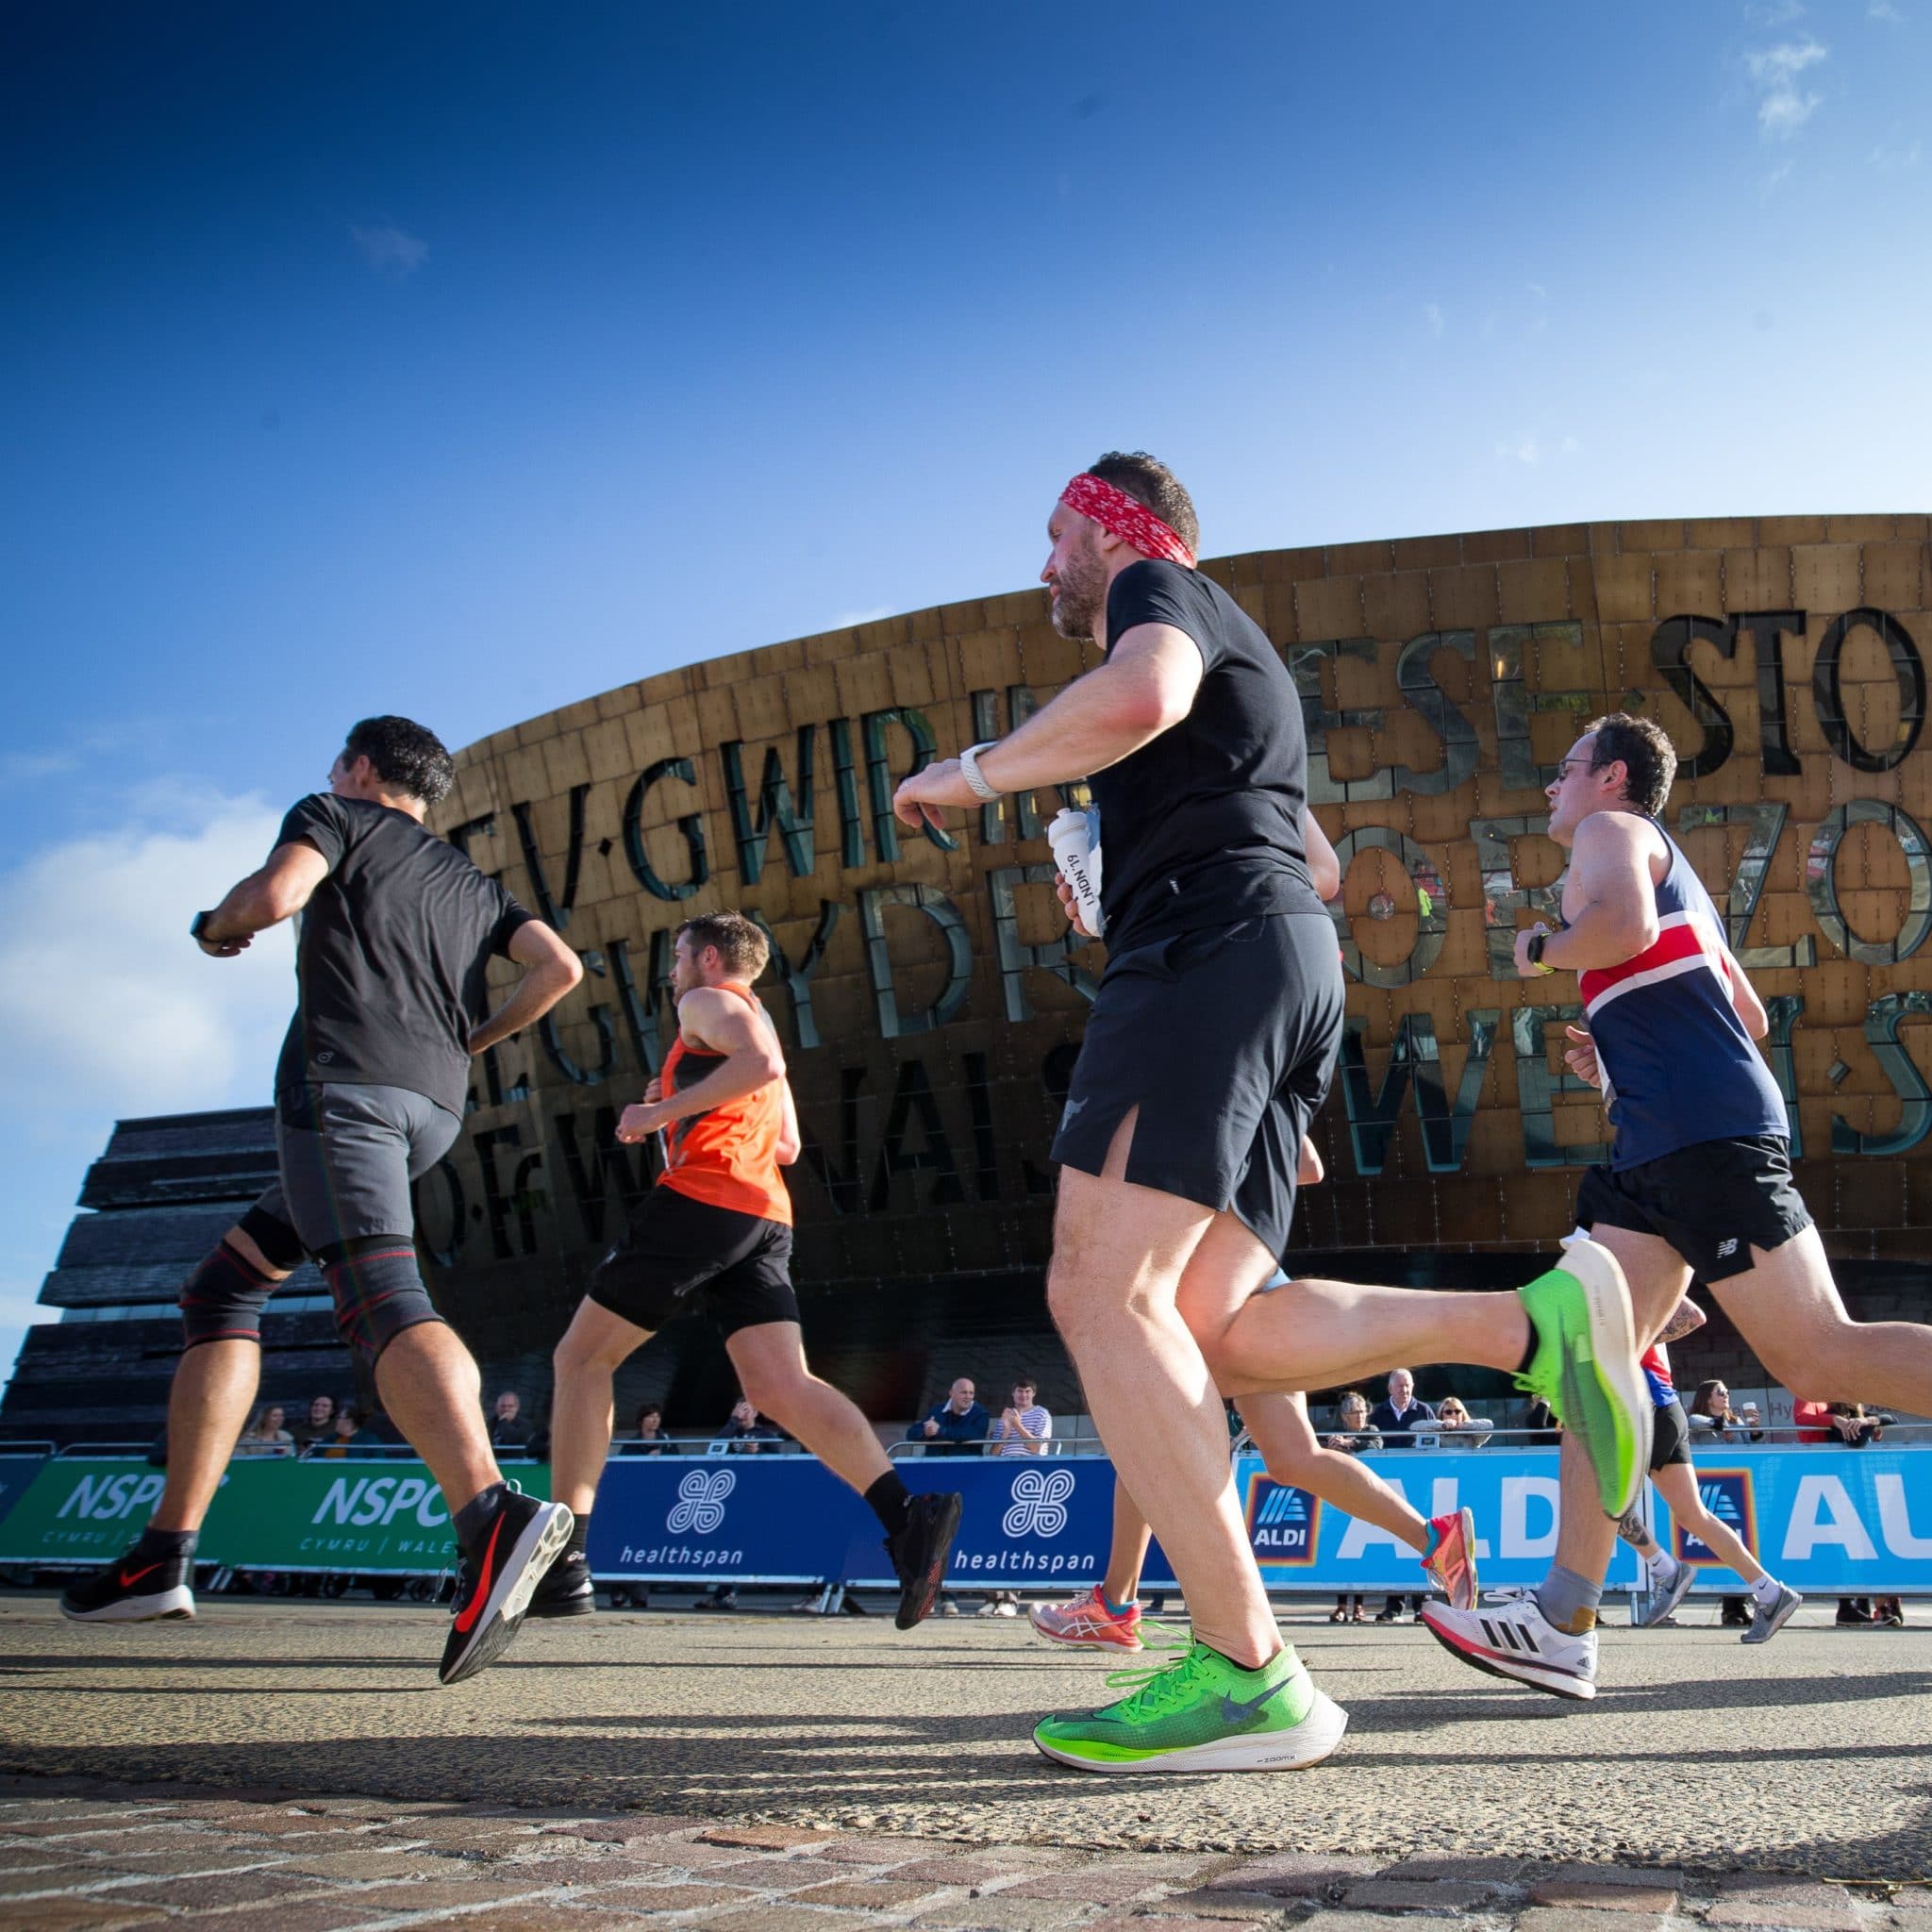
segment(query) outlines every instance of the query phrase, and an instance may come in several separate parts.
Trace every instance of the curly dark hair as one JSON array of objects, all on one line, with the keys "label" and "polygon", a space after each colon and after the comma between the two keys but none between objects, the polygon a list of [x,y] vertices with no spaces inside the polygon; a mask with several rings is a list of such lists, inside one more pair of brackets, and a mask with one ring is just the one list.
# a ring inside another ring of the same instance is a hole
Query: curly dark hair
[{"label": "curly dark hair", "polygon": [[1144,452],[1108,451],[1089,467],[1089,472],[1155,511],[1197,556],[1201,547],[1198,516],[1189,492],[1168,467]]},{"label": "curly dark hair", "polygon": [[349,762],[366,756],[383,784],[403,791],[430,807],[440,803],[450,791],[455,775],[453,759],[444,745],[425,727],[400,716],[387,715],[360,720],[349,730],[342,758]]},{"label": "curly dark hair", "polygon": [[1624,796],[1644,816],[1655,818],[1661,814],[1675,776],[1678,757],[1668,736],[1655,721],[1620,711],[1599,717],[1585,726],[1586,733],[1592,737],[1592,770],[1621,760],[1627,770]]}]

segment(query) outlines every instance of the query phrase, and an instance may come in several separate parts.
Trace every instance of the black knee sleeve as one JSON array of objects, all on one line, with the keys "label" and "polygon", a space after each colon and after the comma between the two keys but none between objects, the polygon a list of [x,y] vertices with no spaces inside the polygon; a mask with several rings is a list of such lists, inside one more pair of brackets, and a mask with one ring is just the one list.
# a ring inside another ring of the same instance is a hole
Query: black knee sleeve
[{"label": "black knee sleeve", "polygon": [[307,1257],[307,1251],[292,1226],[263,1208],[258,1203],[250,1207],[237,1224],[240,1231],[249,1238],[272,1268],[283,1274],[293,1272]]},{"label": "black knee sleeve", "polygon": [[275,1278],[261,1272],[225,1240],[200,1265],[180,1292],[186,1348],[208,1341],[236,1339],[258,1342],[260,1313],[275,1287]]},{"label": "black knee sleeve", "polygon": [[408,1235],[357,1238],[323,1250],[319,1259],[334,1298],[337,1330],[351,1348],[373,1365],[391,1340],[405,1328],[440,1320],[421,1278],[416,1254]]}]

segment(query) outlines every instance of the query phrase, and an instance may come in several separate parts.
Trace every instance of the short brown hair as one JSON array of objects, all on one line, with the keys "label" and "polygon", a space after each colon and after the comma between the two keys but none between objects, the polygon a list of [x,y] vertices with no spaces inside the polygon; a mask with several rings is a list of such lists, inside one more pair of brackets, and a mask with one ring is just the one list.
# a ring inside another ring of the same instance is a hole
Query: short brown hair
[{"label": "short brown hair", "polygon": [[1109,451],[1090,466],[1090,473],[1149,508],[1176,532],[1191,551],[1199,554],[1200,537],[1198,518],[1189,492],[1168,467],[1144,452]]},{"label": "short brown hair", "polygon": [[763,972],[770,957],[770,940],[758,924],[741,912],[727,910],[697,915],[679,925],[675,937],[689,935],[693,953],[716,946],[729,976],[751,983]]},{"label": "short brown hair", "polygon": [[1619,711],[1593,719],[1584,729],[1593,738],[1592,769],[1599,769],[1611,762],[1623,761],[1626,769],[1624,798],[1646,817],[1657,818],[1662,812],[1676,774],[1677,755],[1668,736],[1656,721]]}]

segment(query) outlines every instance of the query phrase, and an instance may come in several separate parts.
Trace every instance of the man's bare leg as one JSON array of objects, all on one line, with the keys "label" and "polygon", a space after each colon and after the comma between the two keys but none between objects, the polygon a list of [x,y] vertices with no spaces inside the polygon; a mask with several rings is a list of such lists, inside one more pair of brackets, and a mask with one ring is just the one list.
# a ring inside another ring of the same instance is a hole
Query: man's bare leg
[{"label": "man's bare leg", "polygon": [[[260,1359],[259,1341],[236,1338],[201,1342],[184,1350],[171,1384],[167,1426],[168,1456],[165,1489],[148,1526],[166,1532],[198,1532],[243,1427],[258,1389]],[[270,1264],[253,1239],[239,1224],[229,1228],[222,1240],[264,1277],[279,1286],[290,1274]]]},{"label": "man's bare leg", "polygon": [[1151,1528],[1124,1479],[1117,1474],[1112,1507],[1112,1529],[1108,1563],[1101,1588],[1108,1602],[1119,1607],[1130,1604],[1138,1592],[1141,1576],[1152,1539]]},{"label": "man's bare leg", "polygon": [[480,1404],[480,1376],[476,1364],[455,1331],[440,1320],[417,1323],[395,1335],[378,1357],[374,1375],[387,1412],[438,1481],[452,1517],[485,1491],[503,1480],[488,1437]]},{"label": "man's bare leg", "polygon": [[613,1435],[613,1379],[616,1369],[649,1338],[650,1332],[625,1320],[590,1299],[582,1301],[553,1355],[554,1385],[552,1418],[552,1495],[569,1507],[580,1523],[591,1515]]},{"label": "man's bare leg", "polygon": [[1710,1284],[1712,1293],[1770,1373],[1803,1399],[1869,1403],[1918,1413],[1932,1412],[1932,1327],[1909,1322],[1858,1323],[1849,1317],[1839,1295],[1816,1226],[1808,1226],[1769,1254],[1753,1246],[1756,1265],[1746,1274]]},{"label": "man's bare leg", "polygon": [[1252,1395],[1238,1400],[1238,1407],[1264,1459],[1268,1474],[1273,1480],[1304,1489],[1342,1511],[1395,1536],[1421,1554],[1428,1547],[1426,1521],[1389,1483],[1352,1455],[1323,1447],[1307,1415],[1305,1395]]},{"label": "man's bare leg", "polygon": [[740,1328],[725,1342],[747,1400],[793,1436],[861,1496],[891,1469],[891,1463],[870,1424],[849,1397],[810,1373],[804,1355],[800,1324],[791,1321],[773,1321]]},{"label": "man's bare leg", "polygon": [[1197,1344],[1175,1307],[1183,1274],[1193,1265],[1238,1277],[1250,1293],[1274,1272],[1274,1258],[1239,1223],[1191,1202],[1126,1182],[1124,1173],[1135,1118],[1131,1113],[1116,1135],[1101,1176],[1062,1169],[1049,1285],[1049,1305],[1081,1377],[1091,1410],[1124,1485],[1159,1536],[1188,1601],[1197,1639],[1244,1669],[1259,1668],[1283,1647],[1237,1508],[1222,1401]]}]

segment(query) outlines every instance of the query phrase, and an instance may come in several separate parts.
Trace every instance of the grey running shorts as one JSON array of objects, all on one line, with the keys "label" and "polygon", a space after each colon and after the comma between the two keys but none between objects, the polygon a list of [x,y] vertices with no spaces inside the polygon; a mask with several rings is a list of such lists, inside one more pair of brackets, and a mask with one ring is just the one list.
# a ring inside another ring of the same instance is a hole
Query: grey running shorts
[{"label": "grey running shorts", "polygon": [[1110,958],[1090,1018],[1052,1152],[1055,1161],[1098,1175],[1121,1121],[1140,1108],[1125,1174],[1127,1181],[1235,1214],[1274,1256],[1285,1251],[1291,1223],[1301,1139],[1328,1091],[1342,1032],[1343,987],[1333,922],[1324,914],[1291,913],[1193,931]]},{"label": "grey running shorts", "polygon": [[1755,1265],[1752,1249],[1772,1253],[1812,1223],[1793,1182],[1785,1138],[1762,1136],[1702,1141],[1621,1172],[1603,1166],[1590,1168],[1579,1186],[1575,1212],[1578,1224],[1588,1231],[1599,1223],[1656,1236],[1669,1243],[1700,1279],[1714,1283],[1744,1274]]},{"label": "grey running shorts", "polygon": [[285,1089],[277,1094],[275,1116],[280,1177],[260,1195],[255,1208],[292,1228],[307,1253],[319,1257],[354,1240],[380,1235],[409,1236],[414,1225],[410,1183],[436,1165],[461,1129],[459,1118],[418,1091],[389,1086],[333,1083]]}]

